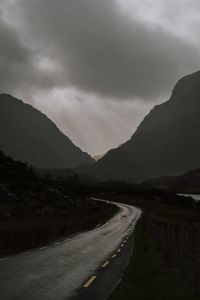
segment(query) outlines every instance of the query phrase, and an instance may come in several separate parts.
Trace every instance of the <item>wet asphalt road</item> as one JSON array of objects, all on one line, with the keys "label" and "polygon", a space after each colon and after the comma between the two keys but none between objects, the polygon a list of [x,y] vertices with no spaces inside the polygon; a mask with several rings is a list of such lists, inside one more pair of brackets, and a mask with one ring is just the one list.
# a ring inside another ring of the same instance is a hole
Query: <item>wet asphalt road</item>
[{"label": "wet asphalt road", "polygon": [[120,279],[127,265],[133,249],[134,227],[141,213],[139,209],[128,205],[115,203],[121,210],[109,222],[92,230],[74,235],[74,236],[38,249],[7,258],[0,259],[0,300],[36,300],[89,299],[102,300],[107,298],[116,286]]}]

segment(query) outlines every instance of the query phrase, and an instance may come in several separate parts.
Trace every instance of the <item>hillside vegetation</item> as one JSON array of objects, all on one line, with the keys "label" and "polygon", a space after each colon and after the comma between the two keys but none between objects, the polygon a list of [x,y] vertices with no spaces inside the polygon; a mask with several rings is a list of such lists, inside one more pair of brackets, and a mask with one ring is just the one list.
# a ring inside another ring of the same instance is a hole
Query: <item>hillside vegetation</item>
[{"label": "hillside vegetation", "polygon": [[42,178],[37,176],[34,169],[19,161],[14,161],[0,152],[0,234],[1,238],[0,245],[0,255],[20,251],[25,249],[42,245],[54,239],[82,230],[91,228],[96,225],[105,221],[109,218],[117,211],[117,207],[112,205],[107,205],[101,202],[91,201],[87,196],[77,178],[73,176],[66,181],[58,181],[46,178]]}]

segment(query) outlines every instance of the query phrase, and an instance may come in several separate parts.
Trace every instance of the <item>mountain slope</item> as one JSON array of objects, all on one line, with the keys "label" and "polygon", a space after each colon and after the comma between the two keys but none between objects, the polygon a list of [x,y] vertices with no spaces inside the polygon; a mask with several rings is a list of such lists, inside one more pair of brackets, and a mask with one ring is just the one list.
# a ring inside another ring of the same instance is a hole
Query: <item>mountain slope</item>
[{"label": "mountain slope", "polygon": [[81,164],[93,162],[93,159],[87,154],[83,152],[77,147],[57,128],[53,122],[49,120],[46,116],[31,106],[9,95],[1,94],[0,97],[0,149],[13,158],[30,164],[36,167],[43,168],[70,168],[75,167]]},{"label": "mountain slope", "polygon": [[93,158],[96,162],[97,161],[101,159],[105,154],[100,154],[98,155],[94,155]]},{"label": "mountain slope", "polygon": [[117,148],[110,151],[100,160],[96,164],[94,174],[106,174],[107,177],[140,181],[145,179],[162,176],[182,174],[190,170],[196,169],[200,164],[200,138],[199,134],[200,122],[200,71],[183,78],[178,82],[173,91],[170,100],[160,105],[155,106],[149,114],[145,118],[129,141]]},{"label": "mountain slope", "polygon": [[177,193],[194,194],[200,194],[200,169],[196,169],[196,170],[191,171],[184,174],[180,176],[172,176],[156,178],[151,180],[146,181],[145,184],[148,184],[160,189],[169,190],[173,191]]}]

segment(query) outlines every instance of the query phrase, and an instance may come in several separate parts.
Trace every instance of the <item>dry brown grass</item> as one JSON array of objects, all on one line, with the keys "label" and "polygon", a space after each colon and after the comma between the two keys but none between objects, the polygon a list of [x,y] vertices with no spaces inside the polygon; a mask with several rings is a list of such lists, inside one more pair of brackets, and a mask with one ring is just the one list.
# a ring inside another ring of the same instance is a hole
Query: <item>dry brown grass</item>
[{"label": "dry brown grass", "polygon": [[89,201],[80,209],[70,212],[54,216],[35,217],[30,215],[21,219],[7,220],[0,221],[0,255],[5,255],[40,246],[45,244],[51,241],[67,235],[70,235],[78,231],[89,229],[100,223],[106,222],[106,220],[113,216],[117,210],[117,207],[112,205],[108,205],[104,203],[93,201]]}]

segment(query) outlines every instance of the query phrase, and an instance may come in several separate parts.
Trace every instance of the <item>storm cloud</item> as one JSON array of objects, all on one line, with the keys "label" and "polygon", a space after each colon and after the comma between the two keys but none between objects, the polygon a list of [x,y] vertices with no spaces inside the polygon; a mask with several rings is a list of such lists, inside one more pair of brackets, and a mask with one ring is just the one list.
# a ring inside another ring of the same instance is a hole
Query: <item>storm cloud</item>
[{"label": "storm cloud", "polygon": [[200,4],[198,0],[96,0],[1,0],[0,5],[0,92],[10,93],[33,105],[51,118],[63,132],[67,135],[80,147],[91,154],[100,154],[126,141],[133,133],[139,123],[153,106],[168,99],[173,88],[178,79],[185,75],[200,69],[200,47],[198,41],[200,26]]},{"label": "storm cloud", "polygon": [[21,80],[19,75],[22,69],[25,71],[26,67],[29,63],[29,59],[30,55],[29,51],[22,45],[18,39],[17,33],[0,19],[0,42],[1,40],[0,47],[0,86],[2,90],[8,88],[13,85],[15,85],[18,81],[18,79]]},{"label": "storm cloud", "polygon": [[[28,91],[28,89],[31,94],[32,89],[47,89],[52,88],[55,84],[55,78],[57,71],[57,69],[42,68],[40,64],[41,60],[41,55],[37,50],[26,43],[22,36],[20,30],[5,20],[3,13],[3,9],[0,9],[0,92],[5,93],[5,92]],[[0,4],[0,8],[2,8],[4,4]]]},{"label": "storm cloud", "polygon": [[40,81],[45,87],[48,83],[57,87],[67,87],[72,86],[84,91],[116,99],[137,98],[145,100],[151,100],[159,97],[169,90],[177,79],[184,74],[197,70],[199,66],[199,50],[179,37],[157,26],[149,25],[136,19],[128,18],[126,14],[121,11],[116,1],[98,0],[57,0],[17,0],[15,6],[15,14],[14,18],[25,37],[30,40],[41,61],[46,59],[54,64],[55,68],[50,71],[55,73],[54,78],[50,80],[44,70],[38,69]]}]

